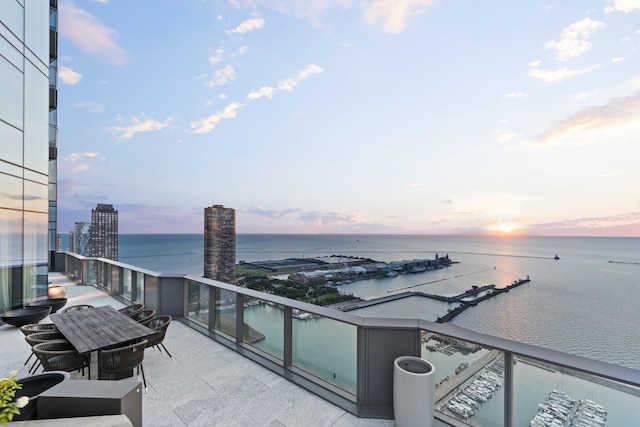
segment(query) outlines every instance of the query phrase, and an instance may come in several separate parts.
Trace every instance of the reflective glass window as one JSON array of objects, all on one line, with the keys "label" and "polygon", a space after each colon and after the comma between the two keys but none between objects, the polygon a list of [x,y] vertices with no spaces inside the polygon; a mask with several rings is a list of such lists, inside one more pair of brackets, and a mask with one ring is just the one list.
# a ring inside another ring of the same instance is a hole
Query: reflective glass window
[{"label": "reflective glass window", "polygon": [[23,270],[23,291],[25,300],[43,294],[43,287],[46,294],[48,259],[48,247],[47,243],[48,227],[48,218],[46,213],[38,213],[24,212],[24,218],[23,257],[24,261]]},{"label": "reflective glass window", "polygon": [[25,4],[25,44],[43,63],[48,64],[49,54],[49,32],[50,8],[48,2],[42,1],[32,1]]},{"label": "reflective glass window", "polygon": [[15,271],[20,269],[22,264],[22,212],[0,208],[0,240],[0,310],[4,311],[12,306],[11,299],[12,299],[11,290],[13,281],[18,276]]},{"label": "reflective glass window", "polygon": [[225,334],[232,337],[236,337],[236,293],[223,289],[216,288],[216,297],[215,320],[215,329],[220,331]]},{"label": "reflective glass window", "polygon": [[23,201],[22,179],[4,174],[0,173],[0,195],[0,207],[21,210]]},{"label": "reflective glass window", "polygon": [[[23,165],[23,133],[19,129],[0,120],[0,141],[2,141],[2,160],[20,165]],[[3,97],[0,97],[0,111],[4,104]],[[2,84],[2,79],[0,79],[0,87]],[[0,168],[6,171],[1,165]],[[2,62],[1,57],[0,62]]]},{"label": "reflective glass window", "polygon": [[208,326],[209,324],[209,287],[194,281],[188,281],[188,300],[187,317]]},{"label": "reflective glass window", "polygon": [[16,0],[3,0],[0,9],[0,21],[9,28],[10,31],[21,40],[23,40],[24,26],[24,9]]},{"label": "reflective glass window", "polygon": [[4,57],[12,63],[17,69],[21,70],[23,66],[23,57],[20,51],[13,45],[7,40],[4,37],[0,36],[0,55]]},{"label": "reflective glass window", "polygon": [[24,210],[46,213],[48,212],[48,185],[45,185],[25,180],[24,183],[25,194],[24,199]]},{"label": "reflective glass window", "polygon": [[48,137],[49,117],[48,113],[49,109],[49,93],[48,78],[40,72],[31,64],[27,63],[25,67],[25,120],[24,137],[25,153],[24,166],[44,174],[48,173],[49,142]]},{"label": "reflective glass window", "polygon": [[0,119],[22,130],[23,122],[23,74],[9,62],[2,58],[0,58],[0,85],[0,92],[2,95],[0,98]]}]

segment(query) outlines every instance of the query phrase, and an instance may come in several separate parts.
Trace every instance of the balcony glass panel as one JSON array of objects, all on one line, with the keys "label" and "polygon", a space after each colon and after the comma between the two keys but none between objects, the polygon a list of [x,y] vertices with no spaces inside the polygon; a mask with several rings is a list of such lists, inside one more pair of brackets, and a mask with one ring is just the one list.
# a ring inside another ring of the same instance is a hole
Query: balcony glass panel
[{"label": "balcony glass panel", "polygon": [[435,368],[435,380],[436,386],[435,409],[468,425],[475,426],[502,426],[504,421],[504,354],[496,350],[490,350],[475,344],[423,331],[422,338],[422,358],[432,363]]},{"label": "balcony glass panel", "polygon": [[215,317],[215,329],[231,337],[236,337],[236,293],[227,290],[216,288],[215,309],[216,310]]},{"label": "balcony glass panel", "polygon": [[601,427],[626,426],[637,425],[639,419],[640,389],[565,368],[521,357],[516,357],[514,368],[514,425],[555,425]]},{"label": "balcony glass panel", "polygon": [[129,269],[123,268],[123,285],[122,296],[126,299],[130,301],[131,301],[132,297],[132,271]]},{"label": "balcony glass panel", "polygon": [[144,284],[145,276],[142,272],[137,272],[136,275],[136,297],[135,301],[139,303],[144,303]]},{"label": "balcony glass panel", "polygon": [[97,283],[97,265],[99,263],[95,260],[87,260],[86,264],[87,266],[87,284],[93,285]]},{"label": "balcony glass panel", "polygon": [[96,277],[96,284],[100,287],[106,287],[106,283],[104,275],[105,275],[104,270],[104,265],[101,261],[96,261],[97,268]]},{"label": "balcony glass panel", "polygon": [[208,327],[209,325],[209,287],[194,281],[188,281],[188,302],[187,317],[198,322],[203,324]]},{"label": "balcony glass panel", "polygon": [[244,342],[279,359],[283,359],[284,349],[283,351],[284,314],[283,307],[267,301],[245,296],[244,299],[244,310],[245,336],[242,338]]},{"label": "balcony glass panel", "polygon": [[355,395],[357,388],[356,384],[357,370],[357,327],[328,318],[320,317],[303,312],[294,310],[293,316],[292,359],[292,365]]}]

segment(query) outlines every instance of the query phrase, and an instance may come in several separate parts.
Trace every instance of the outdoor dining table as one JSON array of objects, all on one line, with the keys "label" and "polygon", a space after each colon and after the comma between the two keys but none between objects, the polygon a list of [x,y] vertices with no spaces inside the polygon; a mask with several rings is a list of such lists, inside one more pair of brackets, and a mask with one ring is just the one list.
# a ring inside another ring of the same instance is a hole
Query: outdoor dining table
[{"label": "outdoor dining table", "polygon": [[[74,310],[63,313],[49,315],[50,319],[59,330],[80,354],[84,354],[106,349],[115,348],[154,334],[155,331],[141,324],[110,306],[101,306],[79,310]],[[131,376],[127,371],[126,376]]]}]

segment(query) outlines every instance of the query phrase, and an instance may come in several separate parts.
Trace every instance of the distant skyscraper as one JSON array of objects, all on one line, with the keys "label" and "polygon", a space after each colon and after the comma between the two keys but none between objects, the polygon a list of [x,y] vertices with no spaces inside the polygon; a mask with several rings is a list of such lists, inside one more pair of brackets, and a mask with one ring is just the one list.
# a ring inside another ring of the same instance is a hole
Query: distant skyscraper
[{"label": "distant skyscraper", "polygon": [[215,205],[204,209],[204,277],[217,280],[226,283],[235,284],[235,267],[236,247],[235,224],[235,209],[227,208],[221,205]]},{"label": "distant skyscraper", "polygon": [[91,223],[87,222],[75,222],[74,248],[75,248],[74,252],[80,255],[88,257],[92,256],[91,253]]},{"label": "distant skyscraper", "polygon": [[118,259],[118,211],[114,209],[112,204],[98,204],[96,208],[91,210],[91,229],[90,233],[91,245],[90,243],[91,251],[90,252],[92,257],[101,257],[117,261]]},{"label": "distant skyscraper", "polygon": [[71,252],[76,252],[76,250],[75,243],[76,245],[75,231],[69,231],[68,236],[68,248],[67,250]]}]

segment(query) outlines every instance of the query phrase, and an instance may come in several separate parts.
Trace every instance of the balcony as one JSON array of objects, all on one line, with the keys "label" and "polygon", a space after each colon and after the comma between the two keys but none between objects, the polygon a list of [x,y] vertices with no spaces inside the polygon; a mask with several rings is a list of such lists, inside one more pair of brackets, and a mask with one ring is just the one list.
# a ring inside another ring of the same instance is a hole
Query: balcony
[{"label": "balcony", "polygon": [[[366,318],[250,290],[190,275],[166,275],[103,259],[85,258],[66,252],[57,254],[56,265],[63,265],[65,274],[79,283],[93,285],[123,304],[137,301],[177,319],[174,338],[183,341],[180,348],[217,346],[211,359],[233,360],[266,378],[268,383],[282,383],[292,390],[306,390],[314,406],[305,408],[287,401],[278,402],[279,411],[291,403],[288,425],[393,425],[393,360],[400,355],[420,356],[432,362],[436,369],[436,425],[512,426],[529,425],[557,389],[572,399],[570,416],[575,419],[580,409],[579,403],[586,399],[604,407],[607,412],[606,427],[631,425],[638,418],[634,410],[640,402],[640,371],[482,334],[454,326],[415,319],[386,319]],[[251,393],[251,384],[263,388],[241,372],[211,366],[210,351],[199,351],[193,363],[180,367],[181,374],[188,378],[200,374],[200,380],[224,392],[215,382],[234,375],[233,383]],[[196,389],[185,391],[179,402],[195,411],[202,398]],[[177,379],[164,379],[167,372],[159,370],[158,389],[172,388]],[[481,391],[494,382],[493,388],[484,398]],[[234,401],[239,399],[219,397],[221,401]],[[585,425],[593,425],[596,420],[590,418]],[[172,406],[174,414],[180,414],[178,407]]]}]

